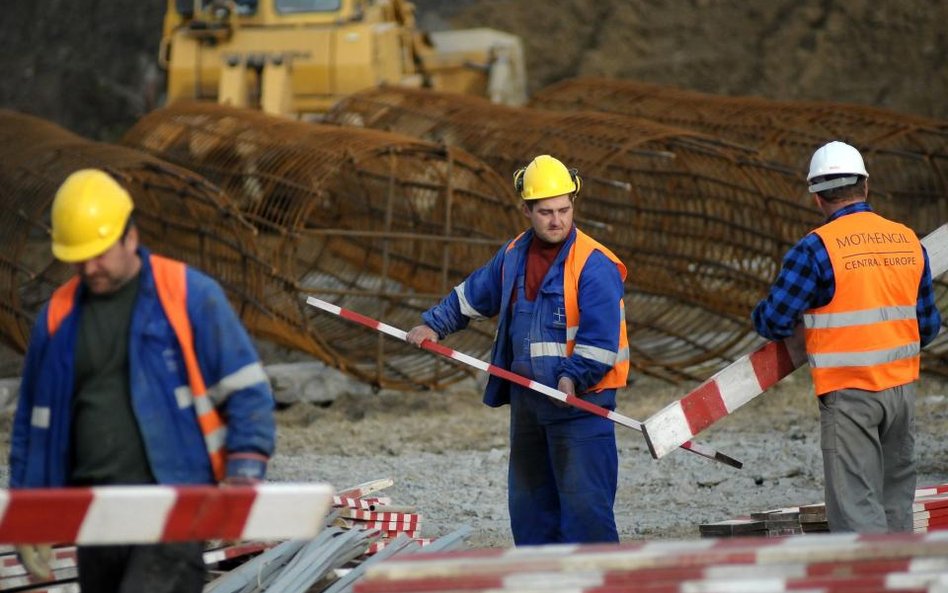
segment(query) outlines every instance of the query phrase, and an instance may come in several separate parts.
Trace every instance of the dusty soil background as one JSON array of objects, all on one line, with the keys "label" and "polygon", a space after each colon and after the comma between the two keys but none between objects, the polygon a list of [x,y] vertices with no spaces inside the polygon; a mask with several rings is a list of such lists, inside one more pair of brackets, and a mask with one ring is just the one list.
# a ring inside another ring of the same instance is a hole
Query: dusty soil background
[{"label": "dusty soil background", "polygon": [[[777,0],[750,2],[739,0],[676,0],[665,2],[642,0],[549,0],[534,3],[521,0],[415,0],[419,23],[430,29],[488,26],[516,34],[524,40],[530,91],[575,75],[603,75],[679,86],[712,93],[861,103],[943,118],[948,114],[948,68],[947,1],[919,0]],[[163,74],[155,67],[165,0],[6,0],[0,26],[0,106],[41,116],[92,139],[115,140],[143,114],[162,104]]]}]

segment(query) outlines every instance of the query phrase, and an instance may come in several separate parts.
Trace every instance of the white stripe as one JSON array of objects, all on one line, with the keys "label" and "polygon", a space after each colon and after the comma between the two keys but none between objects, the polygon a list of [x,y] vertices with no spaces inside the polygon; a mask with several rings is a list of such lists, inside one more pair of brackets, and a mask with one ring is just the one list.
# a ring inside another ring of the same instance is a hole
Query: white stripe
[{"label": "white stripe", "polygon": [[159,541],[164,531],[167,517],[177,498],[176,489],[169,487],[157,486],[92,487],[93,500],[85,516],[76,540],[76,544],[93,543],[97,544],[138,542],[143,543]]},{"label": "white stripe", "polygon": [[917,574],[902,572],[900,573],[892,573],[886,574],[884,583],[886,589],[903,590],[910,589],[925,589],[931,591],[930,587],[934,585],[943,585],[948,583],[948,575],[935,573],[921,573]]},{"label": "white stripe", "polygon": [[750,401],[761,392],[761,386],[749,357],[745,356],[724,369],[715,376],[715,380],[728,414]]},{"label": "white stripe", "polygon": [[458,297],[461,310],[461,313],[471,319],[481,320],[487,318],[476,310],[468,301],[464,293],[464,289],[465,283],[462,283],[453,288]]},{"label": "white stripe", "polygon": [[913,343],[893,348],[859,352],[814,353],[809,355],[810,366],[816,368],[863,367],[872,366],[909,358],[919,354],[919,342]]},{"label": "white stripe", "polygon": [[685,581],[680,584],[680,592],[685,593],[783,593],[787,591],[785,580],[780,578],[770,578],[720,580],[712,581]]},{"label": "white stripe", "polygon": [[226,426],[222,426],[210,434],[204,436],[205,442],[208,452],[212,453],[220,450],[225,446],[227,431]]},{"label": "white stripe", "polygon": [[247,365],[236,371],[226,376],[208,390],[208,394],[216,407],[220,405],[234,392],[262,383],[268,383],[268,378],[263,368],[262,364],[258,361]]},{"label": "white stripe", "polygon": [[823,329],[849,327],[860,325],[866,325],[888,321],[907,320],[913,320],[917,318],[916,307],[912,305],[904,306],[891,306],[874,308],[848,312],[832,313],[813,313],[804,315],[804,324],[807,329]]},{"label": "white stripe", "polygon": [[640,552],[646,555],[663,557],[672,554],[694,552],[698,552],[710,549],[716,545],[715,540],[673,540],[671,541],[652,541],[645,544],[641,547]]},{"label": "white stripe", "polygon": [[201,396],[203,397],[194,398],[194,403],[196,412],[198,416],[202,416],[205,414],[214,410],[214,405],[210,398],[206,396]]},{"label": "white stripe", "polygon": [[257,493],[244,527],[241,539],[310,539],[320,532],[332,502],[334,492],[331,486],[324,484],[293,484],[292,488],[277,484],[261,484],[256,487]]},{"label": "white stripe", "polygon": [[530,344],[530,354],[531,358],[545,357],[557,357],[564,358],[566,355],[566,344],[555,342],[539,342]]},{"label": "white stripe", "polygon": [[675,449],[681,444],[689,440],[693,436],[686,418],[680,400],[670,404],[647,420],[647,426],[649,441],[655,453],[656,458],[660,458],[669,452]]},{"label": "white stripe", "polygon": [[734,578],[745,578],[767,576],[785,578],[802,578],[808,576],[805,567],[799,564],[773,565],[737,564],[739,565],[719,565],[706,567],[703,572],[704,578],[708,580]]},{"label": "white stripe", "polygon": [[561,593],[568,591],[575,591],[580,593],[590,588],[604,585],[604,575],[600,572],[587,571],[583,572],[547,571],[543,572],[529,572],[504,576],[502,580],[502,591],[554,591]]},{"label": "white stripe", "polygon": [[617,363],[617,353],[606,349],[584,344],[580,344],[575,346],[573,351],[573,355],[604,364],[612,368]]},{"label": "white stripe", "polygon": [[306,303],[336,315],[341,315],[341,307],[314,297],[308,297]]},{"label": "white stripe", "polygon": [[179,409],[185,409],[191,406],[193,402],[193,396],[190,387],[187,385],[182,385],[174,389],[174,393]]},{"label": "white stripe", "polygon": [[38,428],[48,429],[50,425],[51,412],[49,407],[34,406],[31,416],[31,426]]},{"label": "white stripe", "polygon": [[566,330],[566,337],[567,341],[571,341],[575,340],[575,338],[578,332],[578,326],[568,326]]}]

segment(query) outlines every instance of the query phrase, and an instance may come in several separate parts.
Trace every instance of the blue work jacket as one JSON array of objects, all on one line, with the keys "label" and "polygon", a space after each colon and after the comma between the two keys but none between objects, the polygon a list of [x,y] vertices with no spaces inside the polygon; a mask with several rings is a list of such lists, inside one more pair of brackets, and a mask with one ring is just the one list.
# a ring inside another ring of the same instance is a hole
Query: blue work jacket
[{"label": "blue work jacket", "polygon": [[[204,438],[187,390],[188,378],[181,348],[158,298],[147,249],[138,248],[142,264],[140,287],[131,318],[129,341],[129,368],[131,401],[153,476],[159,484],[207,484],[215,482]],[[275,442],[274,403],[270,387],[253,344],[216,281],[189,266],[186,271],[186,307],[193,331],[194,349],[209,392],[227,426],[225,450],[229,453],[250,453],[258,459],[237,458],[227,464],[227,475],[262,479]],[[34,325],[26,358],[14,422],[10,458],[10,488],[67,486],[70,472],[71,404],[74,391],[75,348],[84,291],[80,283],[75,298],[75,305],[51,336],[47,323],[48,303],[41,310]]]},{"label": "blue work jacket", "polygon": [[[511,323],[510,304],[517,278],[524,273],[527,251],[534,235],[533,230],[527,230],[510,249],[510,242],[504,245],[489,262],[471,274],[437,305],[422,314],[422,320],[442,338],[467,326],[471,320],[484,319],[499,315],[497,334],[491,354],[491,363],[509,370],[512,356],[508,337]],[[620,324],[625,323],[618,306],[624,291],[622,279],[614,263],[599,251],[594,251],[587,261],[579,278],[579,297],[581,316],[575,342],[615,352],[618,348]],[[534,314],[530,331],[531,343],[566,343],[566,328],[563,269],[565,260],[576,238],[575,225],[542,282],[534,302]],[[577,393],[594,404],[615,409],[615,390],[610,389],[597,393],[586,393],[611,369],[611,365],[574,355],[570,356],[540,356],[532,358],[532,379],[555,388],[560,377],[567,376],[573,379]],[[493,408],[510,403],[511,382],[490,375],[484,395],[484,403]]]}]

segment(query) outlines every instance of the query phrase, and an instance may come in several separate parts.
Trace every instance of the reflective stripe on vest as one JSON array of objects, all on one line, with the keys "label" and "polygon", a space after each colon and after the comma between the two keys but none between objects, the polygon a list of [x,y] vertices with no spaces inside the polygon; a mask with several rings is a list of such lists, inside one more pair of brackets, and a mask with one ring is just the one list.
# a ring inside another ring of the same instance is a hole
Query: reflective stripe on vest
[{"label": "reflective stripe on vest", "polygon": [[[627,276],[627,270],[624,264],[607,248],[577,229],[576,236],[564,263],[563,280],[564,305],[566,312],[566,343],[543,342],[531,344],[530,352],[532,357],[548,356],[567,357],[574,355],[595,361],[612,367],[599,382],[587,391],[591,392],[626,386],[630,363],[630,358],[625,317],[624,301],[620,298],[619,303],[620,321],[618,350],[615,352],[589,345],[575,343],[580,321],[578,300],[579,280],[582,271],[591,253],[598,250],[611,260],[616,266],[624,283]],[[508,253],[523,235],[521,232],[507,247]]]},{"label": "reflective stripe on vest", "polygon": [[889,221],[871,212],[859,212],[843,216],[813,231],[820,236],[829,256],[837,286],[832,301],[825,306],[806,311],[803,318],[808,357],[817,395],[845,388],[855,388],[876,391],[908,383],[917,379],[919,371],[919,334],[916,316],[916,301],[924,263],[921,246],[914,233],[903,225]]},{"label": "reflective stripe on vest", "polygon": [[[180,407],[188,399],[183,390],[189,391],[208,452],[215,478],[220,481],[224,478],[226,426],[208,395],[204,379],[199,368],[193,342],[193,333],[186,306],[186,267],[184,263],[151,254],[150,262],[159,300],[180,344],[188,376],[188,385],[176,389],[175,394]],[[48,306],[47,325],[51,336],[59,328],[63,320],[72,310],[79,281],[78,277],[74,277],[55,291]]]}]

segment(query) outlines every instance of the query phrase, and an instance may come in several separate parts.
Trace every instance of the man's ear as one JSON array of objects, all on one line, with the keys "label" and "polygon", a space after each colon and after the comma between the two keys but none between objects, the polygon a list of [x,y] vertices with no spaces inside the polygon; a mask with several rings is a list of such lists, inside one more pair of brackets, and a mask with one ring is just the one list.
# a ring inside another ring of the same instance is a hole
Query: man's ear
[{"label": "man's ear", "polygon": [[124,239],[125,245],[131,249],[131,251],[136,251],[139,245],[139,236],[137,226],[133,224],[129,228],[126,234],[125,241]]},{"label": "man's ear", "polygon": [[530,218],[531,211],[526,201],[522,201],[521,208],[522,213],[525,217]]}]

